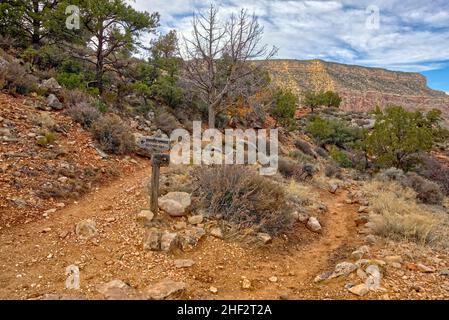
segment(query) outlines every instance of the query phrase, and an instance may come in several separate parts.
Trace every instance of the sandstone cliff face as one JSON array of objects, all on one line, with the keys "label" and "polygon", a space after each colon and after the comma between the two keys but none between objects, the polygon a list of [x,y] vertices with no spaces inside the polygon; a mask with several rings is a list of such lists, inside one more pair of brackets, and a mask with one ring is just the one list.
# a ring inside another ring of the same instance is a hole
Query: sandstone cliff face
[{"label": "sandstone cliff face", "polygon": [[307,90],[335,90],[343,97],[342,110],[367,111],[374,109],[378,105],[382,107],[389,105],[401,105],[411,110],[421,109],[428,110],[435,108],[441,109],[446,119],[449,120],[449,96],[442,92],[430,89],[427,85],[426,78],[419,73],[396,72],[378,68],[371,68],[333,63],[317,60],[302,61],[296,60],[271,60],[264,63],[271,75],[272,79],[275,84],[289,87],[297,93]]}]

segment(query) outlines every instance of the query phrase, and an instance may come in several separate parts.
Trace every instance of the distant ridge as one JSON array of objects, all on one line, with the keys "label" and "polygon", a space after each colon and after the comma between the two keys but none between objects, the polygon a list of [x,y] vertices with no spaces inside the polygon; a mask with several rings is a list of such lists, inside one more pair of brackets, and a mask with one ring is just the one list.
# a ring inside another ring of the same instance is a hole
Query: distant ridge
[{"label": "distant ridge", "polygon": [[378,105],[382,107],[389,105],[402,105],[411,110],[421,109],[428,110],[435,108],[442,110],[445,117],[449,121],[449,97],[447,93],[431,89],[427,85],[427,80],[422,74],[409,72],[392,71],[385,69],[343,64],[318,60],[289,60],[281,59],[261,62],[269,72],[274,83],[281,86],[288,87],[298,93],[308,90],[333,90],[339,92],[343,97],[342,108],[346,110],[361,111],[370,111]]}]

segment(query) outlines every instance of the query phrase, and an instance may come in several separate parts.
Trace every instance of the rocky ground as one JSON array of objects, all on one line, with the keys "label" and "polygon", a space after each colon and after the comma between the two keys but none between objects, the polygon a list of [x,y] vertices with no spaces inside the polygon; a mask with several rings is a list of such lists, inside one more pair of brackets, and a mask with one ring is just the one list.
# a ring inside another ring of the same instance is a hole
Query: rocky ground
[{"label": "rocky ground", "polygon": [[[33,120],[40,113],[30,101],[15,100],[0,94],[0,103],[9,107],[1,109],[1,171],[0,292],[0,299],[313,299],[449,299],[449,253],[408,243],[395,243],[376,238],[365,228],[367,207],[353,196],[361,185],[351,180],[339,185],[311,181],[306,184],[315,196],[321,213],[310,217],[297,212],[294,228],[289,234],[273,239],[264,234],[257,235],[258,243],[246,243],[226,234],[222,223],[197,212],[188,212],[190,193],[171,193],[189,176],[170,166],[162,171],[162,181],[174,177],[172,188],[166,189],[160,203],[163,210],[156,218],[148,209],[148,184],[151,170],[148,159],[109,157],[105,160],[92,145],[89,135],[59,112],[48,112],[57,124],[67,128],[59,133],[56,142],[43,146],[36,144],[43,127]],[[47,197],[40,193],[42,186],[57,181],[57,189],[69,191]],[[89,187],[75,190],[70,181],[78,183],[89,182]],[[86,169],[93,168],[99,175],[89,180]],[[77,168],[72,174],[65,163]],[[119,171],[114,177],[109,170]]]}]

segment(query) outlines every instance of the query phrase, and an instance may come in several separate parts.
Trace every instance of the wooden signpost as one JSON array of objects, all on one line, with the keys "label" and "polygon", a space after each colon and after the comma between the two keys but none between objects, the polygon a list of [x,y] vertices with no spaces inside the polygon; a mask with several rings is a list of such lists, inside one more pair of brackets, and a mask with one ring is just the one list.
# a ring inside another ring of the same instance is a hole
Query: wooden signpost
[{"label": "wooden signpost", "polygon": [[138,142],[139,147],[151,154],[152,173],[151,180],[151,193],[150,208],[156,217],[158,213],[159,182],[160,167],[164,167],[169,165],[170,159],[170,155],[163,152],[168,152],[170,149],[170,141],[168,138],[150,137],[141,137]]}]

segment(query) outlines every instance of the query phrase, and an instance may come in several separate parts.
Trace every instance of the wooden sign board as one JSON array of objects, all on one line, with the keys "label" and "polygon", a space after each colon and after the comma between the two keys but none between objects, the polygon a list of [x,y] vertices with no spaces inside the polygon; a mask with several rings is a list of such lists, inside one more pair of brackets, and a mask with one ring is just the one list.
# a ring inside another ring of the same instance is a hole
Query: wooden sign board
[{"label": "wooden sign board", "polygon": [[137,142],[138,148],[145,152],[148,156],[153,154],[166,152],[170,150],[170,139],[166,138],[158,137],[151,137],[143,136],[139,138]]}]

